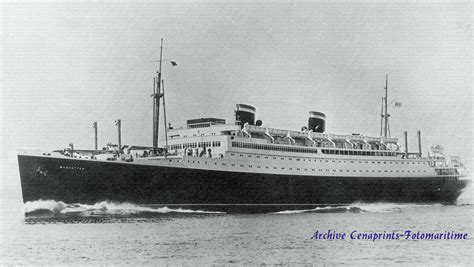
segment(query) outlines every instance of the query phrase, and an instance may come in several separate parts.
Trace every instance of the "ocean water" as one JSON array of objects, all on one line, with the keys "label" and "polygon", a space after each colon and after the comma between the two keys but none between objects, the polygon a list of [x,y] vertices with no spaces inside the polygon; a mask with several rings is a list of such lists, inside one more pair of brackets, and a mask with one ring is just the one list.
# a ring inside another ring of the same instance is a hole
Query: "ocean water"
[{"label": "ocean water", "polygon": [[[184,265],[254,265],[258,264],[275,265],[392,265],[472,265],[474,258],[473,220],[474,208],[471,200],[472,188],[461,196],[458,204],[446,206],[439,204],[422,205],[412,204],[378,203],[371,204],[357,203],[341,207],[327,207],[310,210],[286,211],[277,213],[248,215],[165,208],[147,208],[128,203],[118,203],[104,202],[93,205],[70,204],[52,201],[38,201],[22,205],[22,212],[14,212],[2,218],[0,258],[0,265]],[[454,232],[467,234],[467,239],[395,239],[370,239],[368,233],[404,233],[408,230],[413,232],[434,233]],[[316,231],[324,233],[331,231],[346,235],[345,239],[329,240],[313,239]],[[349,235],[355,231],[366,234],[366,239],[351,239]]]}]

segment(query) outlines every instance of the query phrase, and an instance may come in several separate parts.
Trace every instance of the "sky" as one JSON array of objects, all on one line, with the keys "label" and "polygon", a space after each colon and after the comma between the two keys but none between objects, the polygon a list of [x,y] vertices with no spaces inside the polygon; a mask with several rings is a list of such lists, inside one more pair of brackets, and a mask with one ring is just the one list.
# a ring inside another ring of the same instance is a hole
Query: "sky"
[{"label": "sky", "polygon": [[323,112],[327,115],[326,132],[342,134],[358,133],[375,136],[380,134],[380,101],[384,94],[385,78],[388,73],[389,99],[403,104],[400,108],[389,107],[391,134],[403,143],[403,131],[408,131],[410,151],[417,150],[416,131],[421,129],[423,153],[432,145],[441,144],[449,154],[460,155],[472,166],[473,91],[472,82],[472,7],[470,1],[315,1],[12,1],[1,1],[1,99],[2,191],[19,188],[16,148],[62,149],[72,142],[76,148],[94,149],[93,121],[99,124],[99,147],[118,142],[115,119],[122,119],[122,144],[152,145],[152,85],[158,66],[153,60],[159,59],[160,39],[164,39],[164,58],[176,61],[178,66],[173,67],[167,62],[163,66],[166,94],[167,117],[173,126],[184,126],[187,119],[206,117],[224,118],[232,122],[235,103],[246,103],[257,107],[257,118],[263,121],[264,126],[298,129],[307,124],[309,110]]}]

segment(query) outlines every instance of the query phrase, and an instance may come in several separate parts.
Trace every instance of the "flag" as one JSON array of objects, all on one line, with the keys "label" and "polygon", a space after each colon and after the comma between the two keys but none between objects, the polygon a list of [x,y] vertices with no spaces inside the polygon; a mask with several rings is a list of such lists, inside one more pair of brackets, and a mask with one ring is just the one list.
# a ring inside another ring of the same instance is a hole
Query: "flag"
[{"label": "flag", "polygon": [[402,107],[402,103],[398,102],[395,102],[394,107]]},{"label": "flag", "polygon": [[170,61],[170,62],[172,65],[173,66],[177,66],[177,63],[174,61]]}]

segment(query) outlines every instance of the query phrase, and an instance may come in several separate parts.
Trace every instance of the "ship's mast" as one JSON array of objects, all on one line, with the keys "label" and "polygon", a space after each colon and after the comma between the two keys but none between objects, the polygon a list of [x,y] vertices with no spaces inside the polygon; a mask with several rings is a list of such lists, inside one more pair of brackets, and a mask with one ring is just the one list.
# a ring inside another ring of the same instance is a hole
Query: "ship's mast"
[{"label": "ship's mast", "polygon": [[389,119],[390,115],[388,113],[388,75],[387,73],[386,78],[385,93],[385,97],[383,98],[385,107],[385,111],[383,115],[382,114],[385,123],[384,126],[384,137],[388,137],[389,135]]},{"label": "ship's mast", "polygon": [[154,79],[154,92],[153,96],[154,106],[153,127],[154,132],[153,133],[153,147],[158,147],[159,131],[159,123],[160,101],[161,96],[162,98],[161,87],[161,77],[162,61],[163,43],[163,39],[161,39],[160,54],[159,66],[159,70],[157,73],[157,78]]},{"label": "ship's mast", "polygon": [[94,133],[94,138],[95,144],[94,149],[97,150],[98,150],[98,123],[96,122],[93,123]]},{"label": "ship's mast", "polygon": [[157,146],[156,145],[156,131],[157,133],[156,124],[156,88],[156,79],[154,76],[153,81],[153,94],[151,95],[153,98],[153,140],[152,138],[153,147]]},{"label": "ship's mast", "polygon": [[380,136],[382,136],[383,132],[383,128],[384,112],[384,97],[382,97],[381,100],[382,100],[381,105],[381,110],[380,117],[381,115],[380,126]]},{"label": "ship's mast", "polygon": [[118,131],[118,152],[120,153],[122,152],[121,139],[121,119],[117,119],[115,123],[117,127]]},{"label": "ship's mast", "polygon": [[[165,148],[167,151],[168,145],[168,129],[166,115],[165,98],[165,93],[164,80],[162,80],[162,88],[163,106],[163,112],[164,120],[165,138]],[[166,150],[165,152],[165,157],[166,155]]]}]

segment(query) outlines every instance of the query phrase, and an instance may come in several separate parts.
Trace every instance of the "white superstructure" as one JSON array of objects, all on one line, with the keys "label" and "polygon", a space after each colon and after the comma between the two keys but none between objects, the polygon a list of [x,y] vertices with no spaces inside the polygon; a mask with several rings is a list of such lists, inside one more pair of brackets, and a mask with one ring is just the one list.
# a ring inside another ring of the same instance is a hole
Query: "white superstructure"
[{"label": "white superstructure", "polygon": [[225,171],[270,173],[319,176],[384,177],[432,177],[438,175],[455,176],[459,174],[454,166],[449,166],[445,159],[435,158],[423,158],[420,154],[401,152],[397,138],[387,137],[374,137],[359,135],[342,135],[323,133],[315,133],[311,131],[295,131],[271,128],[246,124],[242,127],[236,124],[214,124],[202,119],[202,124],[189,127],[168,130],[168,136],[169,152],[184,160],[184,165],[188,164],[196,168],[203,168],[217,169]]}]

